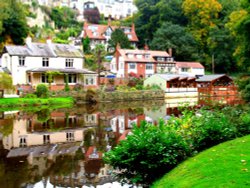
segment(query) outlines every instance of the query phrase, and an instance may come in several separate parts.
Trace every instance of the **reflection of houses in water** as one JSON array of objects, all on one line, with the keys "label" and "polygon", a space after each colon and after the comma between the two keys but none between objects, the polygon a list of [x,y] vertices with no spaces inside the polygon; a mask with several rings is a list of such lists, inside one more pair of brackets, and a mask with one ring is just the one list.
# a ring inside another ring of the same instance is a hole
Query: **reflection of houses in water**
[{"label": "reflection of houses in water", "polygon": [[[84,135],[84,131],[87,127],[92,126],[98,126],[98,114],[86,114],[79,116],[72,114],[61,112],[53,112],[43,116],[39,113],[34,116],[29,116],[21,114],[16,113],[16,118],[12,120],[13,122],[13,131],[7,136],[3,138],[3,143],[5,148],[8,149],[19,147],[23,147],[37,145],[61,143],[76,141],[83,141]],[[2,122],[5,124],[7,122]]]}]

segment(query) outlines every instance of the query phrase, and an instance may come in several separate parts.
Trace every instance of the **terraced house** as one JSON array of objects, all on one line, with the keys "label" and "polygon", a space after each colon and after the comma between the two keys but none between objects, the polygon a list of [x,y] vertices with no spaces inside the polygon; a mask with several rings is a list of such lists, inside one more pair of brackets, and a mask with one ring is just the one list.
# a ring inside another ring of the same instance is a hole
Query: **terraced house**
[{"label": "terraced house", "polygon": [[[73,46],[65,44],[60,44],[52,43],[50,38],[46,43],[33,43],[29,36],[26,40],[26,45],[22,46],[13,46],[9,45],[5,46],[2,55],[2,68],[7,72],[12,75],[13,85],[18,86],[23,86],[23,90],[29,87],[35,87],[41,83],[50,83],[50,90],[59,90],[65,87],[66,80],[68,80],[69,86],[72,88],[79,84],[83,85],[85,87],[97,87],[97,74],[84,68],[83,56],[82,52],[77,49]],[[49,73],[53,74],[51,82],[49,79]]]}]

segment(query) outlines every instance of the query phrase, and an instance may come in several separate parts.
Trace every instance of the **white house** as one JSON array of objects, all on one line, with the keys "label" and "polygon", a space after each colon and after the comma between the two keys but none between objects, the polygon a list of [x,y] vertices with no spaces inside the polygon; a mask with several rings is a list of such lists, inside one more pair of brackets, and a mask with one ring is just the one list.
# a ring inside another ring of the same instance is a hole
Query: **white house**
[{"label": "white house", "polygon": [[191,76],[203,76],[205,74],[205,70],[203,65],[198,62],[175,62],[176,64],[176,73],[179,74],[185,74]]},{"label": "white house", "polygon": [[34,87],[38,84],[43,83],[48,83],[48,71],[57,72],[58,74],[53,76],[53,80],[51,84],[51,90],[63,89],[65,85],[65,79],[68,78],[68,82],[71,88],[77,84],[81,84],[87,87],[97,87],[97,75],[96,73],[83,68],[83,56],[82,52],[77,49],[73,46],[65,44],[60,44],[52,43],[50,39],[47,40],[47,43],[32,43],[30,36],[26,40],[26,46],[11,46],[9,45],[5,46],[2,55],[2,67],[9,71],[12,76],[13,81],[13,85],[29,85]]}]

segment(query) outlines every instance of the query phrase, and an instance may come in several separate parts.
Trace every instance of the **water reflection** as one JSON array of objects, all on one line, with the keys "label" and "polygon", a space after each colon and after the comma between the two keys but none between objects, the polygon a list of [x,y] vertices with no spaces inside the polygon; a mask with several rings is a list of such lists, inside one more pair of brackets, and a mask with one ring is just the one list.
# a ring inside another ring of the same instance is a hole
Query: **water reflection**
[{"label": "water reflection", "polygon": [[[23,187],[32,187],[36,186],[45,187],[49,184],[55,187],[77,187],[102,185],[115,180],[111,173],[110,168],[102,162],[102,155],[113,147],[128,134],[134,123],[139,124],[141,120],[145,120],[154,124],[161,118],[167,119],[172,114],[179,115],[178,106],[182,105],[185,100],[176,100],[160,101],[148,101],[128,103],[108,103],[102,104],[77,106],[71,109],[42,109],[36,112],[22,111],[2,112],[0,122],[0,187],[10,188]],[[197,99],[188,99],[190,105],[196,105]]]}]

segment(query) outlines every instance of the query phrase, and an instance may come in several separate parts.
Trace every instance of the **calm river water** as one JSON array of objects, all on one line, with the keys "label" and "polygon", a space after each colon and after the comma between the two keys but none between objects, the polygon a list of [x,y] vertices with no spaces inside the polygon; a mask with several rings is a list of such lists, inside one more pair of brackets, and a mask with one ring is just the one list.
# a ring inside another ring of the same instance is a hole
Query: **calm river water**
[{"label": "calm river water", "polygon": [[178,110],[179,102],[183,102],[188,101],[192,106],[196,99],[178,99],[178,103],[176,100],[160,101],[149,101],[125,103],[110,103],[91,105],[76,106],[70,109],[24,109],[21,111],[0,111],[0,187],[6,188],[33,187],[37,188],[54,187],[99,187],[108,183],[116,181],[112,175],[111,168],[102,162],[102,157],[104,153],[112,148],[121,140],[125,138],[131,128],[133,123],[139,124],[142,119],[156,124],[159,118],[167,119],[172,114],[178,115]]}]

